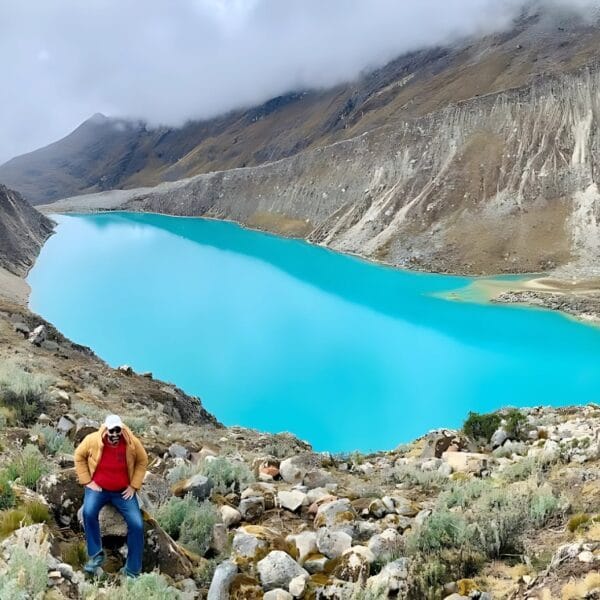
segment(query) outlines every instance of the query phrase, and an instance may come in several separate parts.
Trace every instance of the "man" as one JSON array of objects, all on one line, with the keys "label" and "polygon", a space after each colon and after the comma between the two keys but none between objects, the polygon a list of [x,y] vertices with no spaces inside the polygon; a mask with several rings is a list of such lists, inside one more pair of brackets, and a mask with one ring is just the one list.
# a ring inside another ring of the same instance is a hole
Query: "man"
[{"label": "man", "polygon": [[75,468],[79,482],[84,486],[83,521],[89,559],[83,570],[92,575],[103,564],[105,557],[102,547],[101,534],[99,524],[99,513],[103,506],[110,503],[119,511],[125,520],[128,528],[127,543],[128,550],[126,564],[123,571],[126,576],[135,577],[141,573],[144,539],[143,520],[135,492],[141,488],[148,462],[148,457],[141,443],[123,423],[118,415],[108,415],[99,430],[86,436],[75,451]]}]

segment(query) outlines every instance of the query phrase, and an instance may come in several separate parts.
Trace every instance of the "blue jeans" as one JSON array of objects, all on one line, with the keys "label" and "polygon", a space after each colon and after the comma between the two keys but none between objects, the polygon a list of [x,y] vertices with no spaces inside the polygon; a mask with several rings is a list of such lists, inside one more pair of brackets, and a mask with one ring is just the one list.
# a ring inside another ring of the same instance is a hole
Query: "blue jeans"
[{"label": "blue jeans", "polygon": [[97,492],[85,486],[84,490],[83,520],[87,546],[87,553],[91,559],[102,551],[102,545],[99,518],[100,510],[107,504],[112,504],[119,512],[126,522],[128,530],[127,539],[127,559],[125,567],[128,573],[136,576],[141,572],[144,541],[144,529],[143,520],[136,495],[126,501],[119,492],[104,491]]}]

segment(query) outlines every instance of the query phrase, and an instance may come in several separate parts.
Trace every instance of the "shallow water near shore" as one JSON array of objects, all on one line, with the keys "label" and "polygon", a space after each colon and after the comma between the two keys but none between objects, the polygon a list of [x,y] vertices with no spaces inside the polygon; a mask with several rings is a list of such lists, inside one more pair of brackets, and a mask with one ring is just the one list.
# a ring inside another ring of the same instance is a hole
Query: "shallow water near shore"
[{"label": "shallow water near shore", "polygon": [[137,371],[148,371],[202,398],[204,406],[226,425],[237,424],[272,432],[290,431],[322,451],[389,450],[436,427],[460,427],[468,411],[487,412],[507,405],[520,406],[581,404],[600,401],[600,330],[547,311],[446,300],[472,282],[471,278],[421,274],[383,267],[297,241],[242,229],[234,224],[208,220],[129,213],[112,214],[55,216],[58,231],[45,245],[28,281],[32,289],[29,306],[77,343],[87,345],[111,365],[129,364]]}]

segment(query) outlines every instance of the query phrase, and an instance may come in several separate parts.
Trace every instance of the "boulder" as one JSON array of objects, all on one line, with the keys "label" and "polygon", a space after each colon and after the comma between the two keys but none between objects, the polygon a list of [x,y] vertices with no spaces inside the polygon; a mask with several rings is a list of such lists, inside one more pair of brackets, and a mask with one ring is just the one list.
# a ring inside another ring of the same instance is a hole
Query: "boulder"
[{"label": "boulder", "polygon": [[369,540],[368,545],[369,549],[377,559],[379,559],[396,554],[403,546],[403,539],[400,533],[396,529],[388,528],[380,534],[375,535]]},{"label": "boulder", "polygon": [[308,472],[318,469],[322,466],[322,457],[316,454],[310,453],[303,453],[287,459],[281,462],[279,466],[280,474],[283,480],[288,483],[293,484],[301,483]]},{"label": "boulder", "polygon": [[73,436],[73,441],[75,446],[79,445],[84,438],[89,434],[93,433],[98,430],[100,424],[96,421],[90,419],[86,417],[80,417],[76,420],[75,427],[75,432]]},{"label": "boulder", "polygon": [[331,529],[337,529],[342,530],[352,535],[354,531],[354,525],[357,515],[349,500],[344,498],[335,500],[321,504],[318,509],[315,518],[315,527],[327,527]]},{"label": "boulder", "polygon": [[463,452],[445,452],[442,456],[443,460],[452,468],[453,472],[468,473],[479,475],[488,468],[489,456],[481,453]]},{"label": "boulder", "polygon": [[40,325],[36,327],[31,332],[28,337],[29,342],[35,345],[39,346],[42,342],[46,340],[47,336],[47,331],[45,325]]},{"label": "boulder", "polygon": [[309,577],[307,572],[292,579],[289,584],[288,588],[291,595],[295,598],[303,598],[307,583]]},{"label": "boulder", "polygon": [[277,496],[278,504],[283,508],[292,512],[299,510],[304,505],[308,504],[308,500],[306,494],[297,490],[293,490],[289,491],[280,491]]},{"label": "boulder", "polygon": [[144,518],[145,542],[144,546],[143,569],[145,572],[157,569],[161,572],[176,580],[188,578],[192,576],[194,571],[194,567],[187,554],[158,524],[157,522],[142,510]]},{"label": "boulder", "polygon": [[278,537],[276,533],[267,528],[258,526],[245,526],[237,530],[234,536],[232,544],[232,555],[236,563],[242,564],[249,561],[254,561],[263,556],[264,556]]},{"label": "boulder", "polygon": [[308,489],[323,488],[327,485],[335,483],[334,478],[330,474],[330,473],[322,469],[316,469],[318,470],[313,470],[306,473],[303,478],[303,483]]},{"label": "boulder", "polygon": [[251,522],[256,520],[265,512],[265,501],[263,496],[253,496],[242,499],[239,505],[239,511],[243,520]]},{"label": "boulder", "polygon": [[413,517],[418,513],[418,509],[413,502],[402,496],[384,496],[381,500],[384,505],[387,509],[389,513],[394,513],[406,517]]},{"label": "boulder", "polygon": [[28,337],[31,331],[29,327],[26,323],[20,322],[16,322],[18,323],[14,323],[13,327],[15,332],[23,335],[23,337]]},{"label": "boulder", "polygon": [[321,573],[325,570],[326,565],[329,560],[325,555],[318,553],[313,553],[306,557],[303,563],[303,566],[310,574]]},{"label": "boulder", "polygon": [[316,541],[319,552],[330,558],[336,558],[342,555],[345,551],[351,547],[352,543],[352,537],[347,533],[343,531],[331,530],[327,528],[320,528],[317,533],[317,537]]},{"label": "boulder", "polygon": [[355,583],[365,583],[370,573],[370,564],[365,555],[350,548],[342,555],[338,563],[333,571],[333,576],[343,581]]},{"label": "boulder", "polygon": [[282,551],[274,550],[263,559],[257,563],[257,570],[263,587],[268,590],[278,588],[287,588],[291,580],[304,574],[307,578],[309,574],[286,553]]},{"label": "boulder", "polygon": [[184,494],[191,493],[193,497],[200,501],[202,501],[209,498],[214,487],[213,482],[207,477],[200,474],[196,474],[183,482],[183,490]]},{"label": "boulder", "polygon": [[465,436],[461,433],[457,431],[445,429],[439,429],[431,432],[422,438],[423,444],[423,449],[421,453],[421,458],[442,458],[442,455],[449,450],[452,451],[462,451],[464,450],[473,451],[477,450],[474,444]]},{"label": "boulder", "polygon": [[504,428],[500,427],[493,433],[490,442],[491,447],[495,449],[503,445],[506,440],[508,440],[508,435]]},{"label": "boulder", "polygon": [[230,560],[226,560],[217,566],[207,596],[207,600],[230,600],[229,590],[232,582],[236,576],[238,571],[237,565]]},{"label": "boulder", "polygon": [[367,590],[373,592],[381,594],[381,597],[385,598],[389,596],[403,598],[406,594],[408,590],[408,586],[407,582],[409,575],[409,559],[405,558],[400,558],[385,565],[379,574],[368,579],[367,584]]},{"label": "boulder", "polygon": [[79,484],[74,469],[65,469],[55,473],[49,474],[41,477],[38,483],[38,490],[47,500],[58,523],[65,526],[73,526],[77,527],[78,522],[77,517],[77,513],[83,501],[83,486]]},{"label": "boulder", "polygon": [[240,523],[242,519],[242,516],[240,512],[234,508],[227,505],[223,505],[219,509],[223,523],[228,527],[234,526]]},{"label": "boulder", "polygon": [[59,420],[56,426],[56,429],[61,435],[71,437],[71,432],[75,433],[74,432],[76,424],[76,419],[71,415],[63,415]]},{"label": "boulder", "polygon": [[265,510],[269,510],[275,508],[277,504],[276,499],[276,493],[277,491],[275,485],[271,483],[257,482],[244,489],[241,495],[242,499],[259,496],[263,498]]},{"label": "boulder", "polygon": [[190,453],[188,449],[179,444],[174,443],[169,446],[168,451],[169,455],[173,458],[180,458],[187,459],[190,457]]},{"label": "boulder", "polygon": [[316,532],[312,531],[304,531],[297,534],[290,535],[285,539],[292,543],[296,547],[298,554],[298,560],[301,565],[308,556],[317,552]]}]

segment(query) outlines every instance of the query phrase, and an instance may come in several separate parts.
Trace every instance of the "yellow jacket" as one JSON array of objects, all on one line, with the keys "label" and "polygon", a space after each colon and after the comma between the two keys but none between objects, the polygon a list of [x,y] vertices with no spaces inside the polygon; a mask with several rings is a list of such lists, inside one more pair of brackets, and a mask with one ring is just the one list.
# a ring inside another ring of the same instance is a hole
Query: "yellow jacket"
[{"label": "yellow jacket", "polygon": [[[76,449],[74,454],[75,468],[79,483],[86,485],[90,483],[101,458],[104,447],[104,438],[107,433],[107,428],[103,424],[99,430],[86,436]],[[126,459],[130,484],[136,490],[140,490],[145,475],[148,462],[147,454],[140,441],[136,438],[128,427],[123,426],[122,434],[126,444]]]}]

